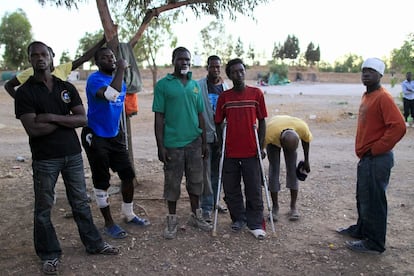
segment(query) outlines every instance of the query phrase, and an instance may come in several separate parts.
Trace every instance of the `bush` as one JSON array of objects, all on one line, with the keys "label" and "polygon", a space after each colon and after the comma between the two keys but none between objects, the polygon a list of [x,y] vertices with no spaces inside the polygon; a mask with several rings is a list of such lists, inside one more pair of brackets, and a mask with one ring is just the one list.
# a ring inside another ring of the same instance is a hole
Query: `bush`
[{"label": "bush", "polygon": [[288,66],[284,64],[271,64],[269,68],[270,73],[276,74],[278,75],[280,79],[284,79],[288,77]]}]

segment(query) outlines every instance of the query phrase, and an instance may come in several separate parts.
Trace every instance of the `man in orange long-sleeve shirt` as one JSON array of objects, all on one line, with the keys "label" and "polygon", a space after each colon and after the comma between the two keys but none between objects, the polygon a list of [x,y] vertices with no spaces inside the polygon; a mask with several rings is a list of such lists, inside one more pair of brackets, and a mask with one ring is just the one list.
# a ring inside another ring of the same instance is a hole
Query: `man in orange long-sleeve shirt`
[{"label": "man in orange long-sleeve shirt", "polygon": [[386,191],[394,161],[392,149],[406,133],[406,128],[404,119],[392,96],[380,83],[381,78],[384,74],[385,64],[377,58],[368,58],[362,65],[361,80],[367,91],[363,94],[359,110],[359,114],[355,145],[355,152],[360,159],[357,170],[357,183],[356,196],[358,215],[358,223],[347,228],[341,228],[336,231],[340,234],[350,236],[359,240],[346,242],[346,246],[350,249],[357,252],[378,254],[385,251],[386,226],[387,222],[387,204]]}]

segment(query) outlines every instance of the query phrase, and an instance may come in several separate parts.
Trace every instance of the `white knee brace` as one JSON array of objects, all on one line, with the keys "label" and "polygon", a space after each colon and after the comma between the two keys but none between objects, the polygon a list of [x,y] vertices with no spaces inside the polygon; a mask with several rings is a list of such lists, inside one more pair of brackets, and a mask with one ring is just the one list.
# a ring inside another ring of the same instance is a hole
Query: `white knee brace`
[{"label": "white knee brace", "polygon": [[106,207],[109,206],[108,198],[108,194],[107,191],[99,189],[94,189],[95,197],[97,204],[97,206],[101,209]]}]

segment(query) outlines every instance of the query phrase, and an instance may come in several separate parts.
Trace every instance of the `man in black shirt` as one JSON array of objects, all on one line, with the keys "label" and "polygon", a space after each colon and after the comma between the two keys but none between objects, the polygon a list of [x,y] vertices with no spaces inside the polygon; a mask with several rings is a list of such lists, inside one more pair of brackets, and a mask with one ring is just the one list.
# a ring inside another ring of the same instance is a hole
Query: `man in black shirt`
[{"label": "man in black shirt", "polygon": [[15,110],[16,118],[20,120],[28,135],[33,160],[32,164],[35,200],[34,207],[34,242],[36,253],[43,262],[43,273],[48,274],[57,274],[57,268],[62,252],[50,215],[54,199],[54,190],[58,175],[62,175],[68,199],[71,206],[74,219],[77,224],[81,239],[88,253],[114,255],[119,253],[118,249],[104,242],[93,221],[87,197],[80,143],[75,128],[86,125],[86,115],[80,96],[74,86],[51,75],[50,68],[51,58],[48,46],[41,42],[35,41],[28,46],[28,56],[34,70],[34,75],[18,89],[15,100]]}]

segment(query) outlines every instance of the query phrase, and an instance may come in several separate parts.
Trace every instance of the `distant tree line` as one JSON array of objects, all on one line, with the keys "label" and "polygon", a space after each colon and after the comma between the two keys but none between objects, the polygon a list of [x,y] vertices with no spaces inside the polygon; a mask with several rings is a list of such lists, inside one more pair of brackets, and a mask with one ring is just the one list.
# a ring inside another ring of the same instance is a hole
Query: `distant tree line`
[{"label": "distant tree line", "polygon": [[[321,49],[312,42],[308,44],[305,52],[301,53],[299,46],[299,39],[291,33],[283,43],[279,42],[274,43],[271,59],[267,61],[269,68],[276,64],[287,64],[287,66],[311,67],[324,72],[360,72],[360,67],[363,61],[362,57],[351,53],[339,58],[332,64],[325,62],[321,59]],[[22,70],[28,66],[26,49],[28,44],[33,40],[30,23],[24,11],[19,9],[12,13],[6,13],[1,20],[0,27],[0,44],[4,49],[0,66],[4,70]],[[235,39],[230,35],[226,34],[223,20],[214,20],[199,32],[201,45],[196,45],[193,55],[200,55],[205,59],[212,53],[219,55],[224,63],[235,56],[243,58],[250,65],[261,65],[257,60],[265,58],[262,53],[258,53],[251,43],[246,50],[241,37]],[[140,45],[135,52],[138,64],[146,63],[153,72],[153,80],[157,80],[157,65],[156,57],[163,46],[175,47],[178,38],[172,33],[172,23],[179,19],[176,12],[152,21],[139,43]],[[410,33],[401,48],[393,50],[389,59],[385,59],[387,65],[387,72],[393,73],[400,72],[414,71],[414,33]],[[85,33],[84,37],[80,39],[75,59],[102,38],[103,30],[95,33]],[[121,38],[128,36],[128,30],[137,26],[139,22],[133,20],[132,14],[121,14],[114,9],[120,28],[120,34]],[[61,55],[59,62],[67,62],[71,59],[68,52],[64,51]]]}]

